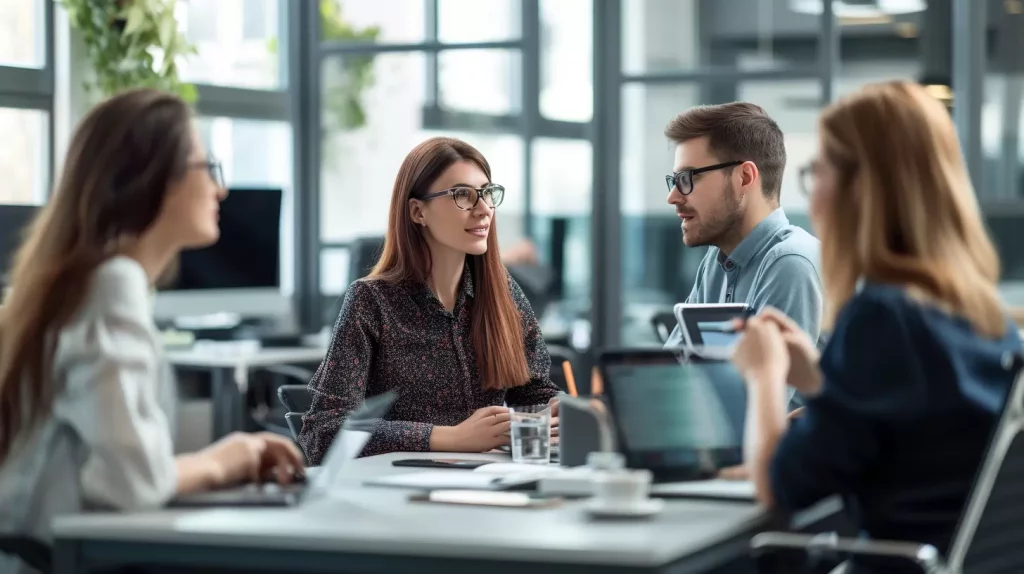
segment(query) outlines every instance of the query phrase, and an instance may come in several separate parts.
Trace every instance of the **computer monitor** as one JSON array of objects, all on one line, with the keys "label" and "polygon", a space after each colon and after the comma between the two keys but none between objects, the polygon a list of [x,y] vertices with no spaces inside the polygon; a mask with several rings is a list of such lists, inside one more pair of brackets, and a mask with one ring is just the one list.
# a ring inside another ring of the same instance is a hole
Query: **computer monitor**
[{"label": "computer monitor", "polygon": [[24,231],[34,218],[39,210],[39,206],[29,205],[0,205],[0,287],[6,286],[8,282],[8,273],[13,263],[13,259],[22,242]]},{"label": "computer monitor", "polygon": [[244,318],[262,318],[288,315],[290,304],[280,291],[282,189],[233,188],[220,206],[220,238],[214,245],[201,249],[185,251],[181,254],[178,271],[172,283],[163,287],[156,297],[154,313],[158,321],[223,313],[232,313]]}]

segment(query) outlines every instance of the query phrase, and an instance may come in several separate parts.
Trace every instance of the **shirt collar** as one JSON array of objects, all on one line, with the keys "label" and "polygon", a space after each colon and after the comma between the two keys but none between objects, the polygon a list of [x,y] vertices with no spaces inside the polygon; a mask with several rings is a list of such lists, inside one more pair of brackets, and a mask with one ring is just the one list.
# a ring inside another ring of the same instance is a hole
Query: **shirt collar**
[{"label": "shirt collar", "polygon": [[[464,302],[466,297],[472,298],[475,297],[475,292],[472,274],[470,268],[470,261],[468,257],[466,261],[460,282],[459,290],[457,294],[455,311],[457,311]],[[413,287],[417,299],[424,308],[429,308],[432,306],[443,310],[441,303],[435,294],[426,283],[416,283]]]},{"label": "shirt collar", "polygon": [[740,242],[731,254],[727,256],[720,251],[718,255],[718,262],[727,272],[736,267],[744,268],[756,253],[760,252],[766,243],[782,228],[789,225],[789,221],[781,207],[776,209],[755,226],[753,230]]}]

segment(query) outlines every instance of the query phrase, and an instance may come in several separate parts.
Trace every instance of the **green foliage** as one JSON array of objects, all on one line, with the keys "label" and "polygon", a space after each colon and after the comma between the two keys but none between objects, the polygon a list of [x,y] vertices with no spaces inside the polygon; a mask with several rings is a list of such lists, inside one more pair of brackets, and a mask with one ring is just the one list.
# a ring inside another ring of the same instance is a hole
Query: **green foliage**
[{"label": "green foliage", "polygon": [[177,0],[59,0],[68,13],[71,26],[81,33],[96,76],[94,81],[86,82],[86,89],[92,94],[105,98],[131,88],[150,87],[175,93],[190,103],[195,101],[197,96],[195,87],[178,79],[177,58],[196,54],[196,50],[179,31],[174,13]]},{"label": "green foliage", "polygon": [[[374,83],[373,68],[374,55],[352,54],[336,60],[328,60],[338,67],[340,82],[327,86],[323,94],[323,128],[328,132],[343,131],[362,127],[366,121],[365,111],[362,101],[362,93]],[[321,38],[325,41],[374,42],[378,39],[381,31],[378,26],[357,29],[343,19],[339,4],[334,0],[320,0]]]}]

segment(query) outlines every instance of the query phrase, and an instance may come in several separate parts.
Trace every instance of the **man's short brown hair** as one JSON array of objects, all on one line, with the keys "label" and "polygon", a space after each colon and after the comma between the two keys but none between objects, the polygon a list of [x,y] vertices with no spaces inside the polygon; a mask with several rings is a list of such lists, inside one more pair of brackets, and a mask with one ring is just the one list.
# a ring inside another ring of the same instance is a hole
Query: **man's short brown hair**
[{"label": "man's short brown hair", "polygon": [[723,162],[740,160],[753,162],[759,169],[762,180],[762,192],[767,199],[779,200],[786,155],[783,134],[778,125],[760,106],[745,102],[734,102],[725,104],[696,106],[680,114],[665,127],[664,135],[676,144],[706,136],[710,151]]}]

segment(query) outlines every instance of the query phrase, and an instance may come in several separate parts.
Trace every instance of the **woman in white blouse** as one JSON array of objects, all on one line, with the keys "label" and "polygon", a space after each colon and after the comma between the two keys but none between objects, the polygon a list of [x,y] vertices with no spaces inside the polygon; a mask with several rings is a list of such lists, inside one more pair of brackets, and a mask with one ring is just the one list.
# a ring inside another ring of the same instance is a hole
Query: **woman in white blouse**
[{"label": "woman in white blouse", "polygon": [[171,266],[180,250],[208,245],[219,239],[218,206],[225,195],[219,164],[209,159],[194,126],[189,108],[177,97],[151,90],[136,90],[119,95],[97,106],[85,117],[74,134],[55,193],[32,225],[12,267],[9,295],[0,310],[0,533],[48,541],[53,516],[91,508],[131,510],[159,507],[175,495],[256,479],[273,470],[286,482],[302,465],[302,456],[290,440],[270,434],[234,434],[194,454],[174,456],[170,423],[173,383],[152,318],[149,295],[153,283]]}]

